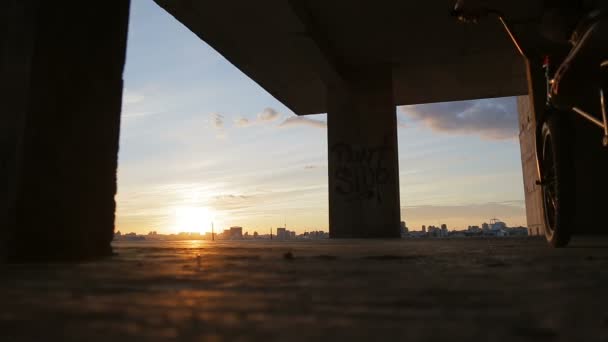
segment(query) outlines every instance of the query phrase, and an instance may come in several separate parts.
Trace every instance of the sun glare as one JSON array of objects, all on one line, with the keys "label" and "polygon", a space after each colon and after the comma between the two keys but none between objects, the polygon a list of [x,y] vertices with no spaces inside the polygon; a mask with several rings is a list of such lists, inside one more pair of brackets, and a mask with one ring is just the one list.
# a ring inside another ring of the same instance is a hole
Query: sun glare
[{"label": "sun glare", "polygon": [[192,232],[204,234],[205,233],[211,231],[212,215],[208,208],[204,207],[177,207],[175,211],[174,225],[173,230],[176,232]]}]

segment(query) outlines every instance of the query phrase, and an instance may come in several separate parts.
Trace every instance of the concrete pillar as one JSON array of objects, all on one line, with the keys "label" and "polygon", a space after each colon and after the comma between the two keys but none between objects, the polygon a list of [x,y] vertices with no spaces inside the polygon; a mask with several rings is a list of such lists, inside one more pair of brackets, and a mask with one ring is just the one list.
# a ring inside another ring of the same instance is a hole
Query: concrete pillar
[{"label": "concrete pillar", "polygon": [[529,235],[544,235],[544,223],[542,199],[542,190],[540,186],[536,184],[538,177],[535,137],[536,123],[532,103],[529,96],[521,96],[517,98],[517,104],[519,115],[519,136],[521,156],[523,180],[525,198],[526,214],[528,231]]},{"label": "concrete pillar", "polygon": [[329,201],[330,236],[334,238],[399,238],[400,211],[397,130],[391,69],[385,66],[350,72],[346,77],[346,88],[331,89],[328,95]]},{"label": "concrete pillar", "polygon": [[118,141],[129,6],[129,0],[80,2],[63,1],[7,0],[0,4],[3,26],[0,30],[0,79],[2,108],[0,140],[0,218],[1,222],[0,255],[11,260],[75,260],[111,254],[114,220]]},{"label": "concrete pillar", "polygon": [[524,189],[528,230],[530,235],[544,235],[544,216],[542,200],[542,190],[540,186],[536,184],[540,177],[539,176],[536,153],[538,124],[544,120],[546,101],[546,86],[545,73],[542,67],[542,57],[538,56],[530,56],[526,61],[526,71],[528,87],[528,95],[519,97],[517,101],[519,116],[519,135]]}]

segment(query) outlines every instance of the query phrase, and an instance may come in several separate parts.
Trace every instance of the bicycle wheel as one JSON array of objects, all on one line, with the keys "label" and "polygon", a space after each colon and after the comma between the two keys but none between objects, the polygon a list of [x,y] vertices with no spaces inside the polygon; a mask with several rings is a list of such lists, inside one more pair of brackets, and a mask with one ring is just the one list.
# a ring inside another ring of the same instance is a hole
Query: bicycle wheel
[{"label": "bicycle wheel", "polygon": [[542,177],[542,191],[545,227],[545,236],[549,244],[554,247],[565,247],[570,240],[574,222],[575,200],[575,190],[574,163],[571,151],[572,145],[565,127],[565,113],[556,112],[548,116],[542,127],[542,154],[540,158]]}]

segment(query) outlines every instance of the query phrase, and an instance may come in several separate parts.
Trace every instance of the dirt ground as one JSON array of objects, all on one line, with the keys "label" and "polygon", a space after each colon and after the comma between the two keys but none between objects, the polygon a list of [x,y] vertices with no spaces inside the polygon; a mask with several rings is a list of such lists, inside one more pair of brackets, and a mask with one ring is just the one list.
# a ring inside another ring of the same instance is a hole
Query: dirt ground
[{"label": "dirt ground", "polygon": [[549,249],[542,240],[530,238],[494,238],[490,239],[412,239],[393,241],[372,241],[354,240],[298,242],[267,241],[155,243],[151,242],[115,243],[116,256],[100,261],[80,264],[22,265],[0,265],[0,341],[127,341],[160,340],[239,341],[255,340],[276,341],[324,340],[493,341],[608,341],[608,238],[579,238],[567,249]]}]

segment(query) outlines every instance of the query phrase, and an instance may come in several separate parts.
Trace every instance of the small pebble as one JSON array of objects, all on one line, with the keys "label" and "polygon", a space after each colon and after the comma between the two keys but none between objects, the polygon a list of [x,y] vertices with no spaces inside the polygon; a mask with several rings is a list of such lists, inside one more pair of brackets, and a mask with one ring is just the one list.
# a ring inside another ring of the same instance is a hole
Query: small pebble
[{"label": "small pebble", "polygon": [[293,260],[295,258],[292,252],[290,251],[288,252],[283,255],[284,259],[289,260]]}]

